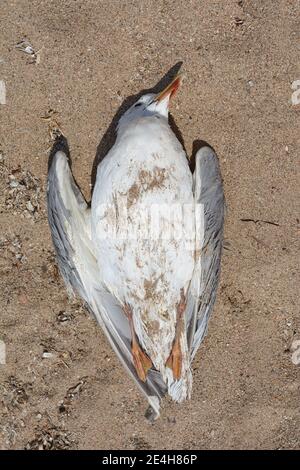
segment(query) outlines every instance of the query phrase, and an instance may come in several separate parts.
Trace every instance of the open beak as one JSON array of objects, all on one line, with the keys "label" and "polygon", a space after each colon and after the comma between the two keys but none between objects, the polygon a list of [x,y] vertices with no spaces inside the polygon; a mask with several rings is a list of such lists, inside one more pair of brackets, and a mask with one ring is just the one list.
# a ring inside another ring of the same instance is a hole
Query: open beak
[{"label": "open beak", "polygon": [[163,91],[156,95],[153,101],[158,103],[162,101],[167,97],[170,99],[176,92],[178,89],[180,85],[182,78],[181,74],[177,74],[177,75],[173,80]]}]

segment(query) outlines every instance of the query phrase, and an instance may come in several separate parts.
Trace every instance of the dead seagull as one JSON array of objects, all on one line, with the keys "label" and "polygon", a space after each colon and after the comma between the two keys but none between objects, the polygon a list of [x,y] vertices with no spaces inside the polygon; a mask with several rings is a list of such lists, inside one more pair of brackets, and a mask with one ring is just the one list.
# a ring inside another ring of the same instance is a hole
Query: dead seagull
[{"label": "dead seagull", "polygon": [[67,145],[63,135],[57,141],[50,158],[48,177],[48,217],[59,267],[69,291],[79,295],[99,322],[111,345],[126,369],[146,396],[156,417],[159,413],[161,399],[167,393],[178,403],[190,397],[192,386],[191,364],[197,350],[205,335],[209,318],[215,301],[219,276],[223,235],[224,199],[221,176],[217,156],[209,146],[200,147],[195,158],[195,169],[192,175],[186,153],[168,123],[169,101],[177,90],[181,80],[179,74],[160,94],[143,94],[123,115],[118,122],[116,142],[99,165],[91,205],[87,204],[72,176]]}]

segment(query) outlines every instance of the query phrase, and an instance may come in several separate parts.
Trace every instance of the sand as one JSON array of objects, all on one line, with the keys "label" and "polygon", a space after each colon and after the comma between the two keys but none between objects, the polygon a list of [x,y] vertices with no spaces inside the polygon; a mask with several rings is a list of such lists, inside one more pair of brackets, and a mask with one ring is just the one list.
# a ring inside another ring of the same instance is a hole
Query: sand
[{"label": "sand", "polygon": [[[296,173],[299,160],[299,105],[292,101],[292,83],[300,79],[299,56],[299,0],[161,1],[3,0],[1,4],[0,31],[0,79],[5,82],[7,104],[0,104],[0,288],[1,292],[0,339],[6,345],[6,364],[0,364],[0,449],[42,448],[93,449],[292,449],[300,447],[300,366],[292,363],[292,342],[300,338],[299,293],[299,180]],[[58,123],[70,142],[75,177],[89,200],[92,170],[98,146],[98,157],[104,155],[112,141],[112,122],[117,113],[128,106],[128,97],[155,86],[162,78],[169,79],[181,60],[185,80],[170,109],[190,156],[197,145],[197,140],[204,140],[214,147],[219,156],[227,203],[224,253],[218,298],[207,336],[193,363],[194,387],[192,400],[178,406],[165,399],[160,420],[151,425],[144,419],[145,401],[123,370],[101,331],[79,301],[70,302],[56,266],[47,220],[45,197],[48,155],[51,144],[50,130]],[[29,55],[14,46],[26,37],[36,53]]]}]

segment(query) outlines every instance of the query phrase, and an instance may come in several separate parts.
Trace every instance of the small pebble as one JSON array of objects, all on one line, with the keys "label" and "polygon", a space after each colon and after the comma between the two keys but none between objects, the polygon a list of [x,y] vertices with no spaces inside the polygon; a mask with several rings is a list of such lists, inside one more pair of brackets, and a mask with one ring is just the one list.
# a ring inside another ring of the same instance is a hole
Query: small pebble
[{"label": "small pebble", "polygon": [[54,357],[54,354],[50,352],[44,352],[42,355],[43,358],[46,359],[50,359]]},{"label": "small pebble", "polygon": [[57,320],[62,323],[63,323],[67,321],[72,320],[72,315],[64,311],[60,311],[57,316]]},{"label": "small pebble", "polygon": [[34,212],[34,208],[31,202],[32,201],[28,201],[26,205],[27,210],[31,212]]},{"label": "small pebble", "polygon": [[291,359],[293,364],[295,365],[299,365],[300,363],[300,340],[294,340],[292,344],[290,350],[291,348],[292,354]]}]

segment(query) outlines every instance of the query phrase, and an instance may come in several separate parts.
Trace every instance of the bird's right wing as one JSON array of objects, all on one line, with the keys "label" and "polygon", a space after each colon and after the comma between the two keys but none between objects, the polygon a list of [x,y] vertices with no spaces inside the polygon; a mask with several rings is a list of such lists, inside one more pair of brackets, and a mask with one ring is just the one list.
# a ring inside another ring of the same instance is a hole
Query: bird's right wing
[{"label": "bird's right wing", "polygon": [[67,144],[65,139],[62,135],[55,145],[49,160],[47,196],[48,210],[48,218],[57,259],[60,271],[69,290],[78,294],[85,302],[101,326],[114,350],[125,368],[147,398],[156,415],[159,415],[160,401],[165,392],[165,386],[159,373],[153,370],[149,371],[148,377],[145,383],[141,382],[137,375],[133,362],[131,350],[131,338],[128,322],[119,304],[112,294],[105,289],[101,282],[101,271],[93,252],[93,244],[91,238],[91,222],[90,209],[75,182],[71,172]]},{"label": "bird's right wing", "polygon": [[221,176],[218,159],[214,151],[209,147],[203,147],[196,153],[196,166],[194,174],[194,190],[196,221],[196,250],[198,254],[189,292],[188,306],[189,314],[188,336],[192,360],[205,335],[209,319],[215,302],[220,271],[223,236],[224,213],[225,203]]}]

